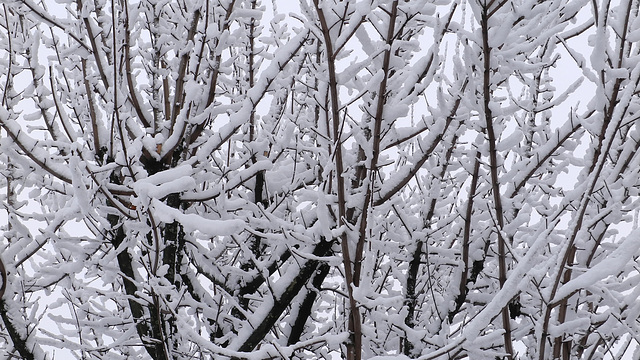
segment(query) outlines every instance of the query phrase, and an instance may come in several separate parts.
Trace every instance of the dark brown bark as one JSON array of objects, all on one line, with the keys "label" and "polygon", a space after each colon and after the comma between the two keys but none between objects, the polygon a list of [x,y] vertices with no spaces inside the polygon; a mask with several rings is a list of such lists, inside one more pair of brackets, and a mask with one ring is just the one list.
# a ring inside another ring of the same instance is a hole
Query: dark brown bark
[{"label": "dark brown bark", "polygon": [[[339,112],[340,106],[338,94],[338,83],[335,65],[336,55],[333,48],[333,40],[330,33],[332,25],[328,24],[318,0],[313,0],[318,16],[326,50],[325,54],[327,61],[329,80],[329,93],[331,110],[330,114],[332,122],[332,134],[334,146],[335,176],[338,209],[337,218],[337,225],[339,229],[345,226],[346,216],[346,197],[345,182],[343,177],[344,169],[342,150],[341,125]],[[345,277],[345,284],[347,288],[349,300],[348,327],[351,334],[351,340],[346,344],[347,350],[347,360],[360,360],[362,351],[361,336],[362,338],[361,318],[357,303],[353,295],[354,277],[351,253],[346,232],[342,232],[340,239]]]},{"label": "dark brown bark", "polygon": [[[242,352],[250,352],[258,345],[271,329],[282,313],[290,306],[292,301],[302,288],[309,280],[323,263],[318,260],[308,260],[305,264],[301,266],[300,270],[298,274],[287,287],[283,293],[277,298],[273,299],[273,304],[270,310],[262,321],[256,325],[250,335],[239,348],[238,350]],[[329,255],[331,250],[332,242],[324,240],[317,244],[313,252],[314,256],[321,257]]]},{"label": "dark brown bark", "polygon": [[[483,106],[485,121],[485,129],[487,134],[489,147],[489,163],[495,212],[496,228],[496,232],[498,244],[499,284],[502,289],[507,278],[506,243],[503,236],[504,220],[502,201],[500,190],[500,183],[498,157],[496,147],[497,140],[493,125],[494,119],[490,105],[493,95],[491,88],[492,83],[491,74],[492,70],[491,65],[491,46],[489,43],[489,25],[490,11],[489,6],[485,4],[482,9],[481,19],[482,35],[483,42],[482,46],[484,67],[483,72]],[[502,310],[501,315],[504,331],[504,343],[505,351],[509,358],[513,358],[514,353],[511,336],[511,326],[510,322],[509,309],[505,306]],[[492,11],[497,11],[502,4]]]},{"label": "dark brown bark", "polygon": [[27,338],[23,338],[17,328],[15,322],[16,320],[11,317],[7,302],[4,298],[0,298],[0,316],[2,319],[6,329],[8,333],[14,348],[18,353],[24,360],[34,360],[35,357],[31,348],[27,344]]}]

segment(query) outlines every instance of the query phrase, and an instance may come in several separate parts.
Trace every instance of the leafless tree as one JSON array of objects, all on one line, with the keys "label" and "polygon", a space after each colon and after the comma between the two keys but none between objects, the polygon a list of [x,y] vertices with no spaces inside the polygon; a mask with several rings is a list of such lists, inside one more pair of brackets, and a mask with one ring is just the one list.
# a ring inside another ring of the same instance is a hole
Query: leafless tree
[{"label": "leafless tree", "polygon": [[6,222],[0,247],[0,347],[5,358],[51,359],[54,350],[83,359],[289,358],[404,359],[617,359],[634,352],[640,338],[639,231],[637,227],[640,178],[638,1],[539,0],[302,0],[298,2],[246,0],[81,0],[57,1],[9,0],[0,6],[0,166]]}]

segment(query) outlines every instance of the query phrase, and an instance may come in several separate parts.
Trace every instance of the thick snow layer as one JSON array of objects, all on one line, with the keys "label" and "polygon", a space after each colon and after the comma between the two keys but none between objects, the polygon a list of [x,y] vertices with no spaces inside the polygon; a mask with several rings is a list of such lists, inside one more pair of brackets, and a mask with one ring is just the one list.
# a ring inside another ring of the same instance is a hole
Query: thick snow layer
[{"label": "thick snow layer", "polygon": [[610,276],[614,276],[622,271],[628,264],[634,264],[630,260],[637,255],[640,248],[640,229],[635,229],[623,240],[616,250],[612,252],[603,260],[582,274],[573,279],[559,288],[552,302],[557,302],[578,290],[588,288],[603,279]]},{"label": "thick snow layer", "polygon": [[174,221],[178,221],[184,227],[185,231],[197,231],[209,237],[220,236],[226,236],[239,233],[245,228],[245,222],[239,219],[219,220],[208,219],[196,214],[183,214],[180,210],[170,207],[159,200],[153,199],[151,203],[152,212],[161,222],[170,223]]},{"label": "thick snow layer", "polygon": [[133,189],[138,196],[143,199],[150,198],[160,199],[172,193],[178,193],[193,189],[197,186],[195,179],[191,176],[192,170],[191,165],[182,165],[175,168],[166,170],[140,180],[133,185]]}]

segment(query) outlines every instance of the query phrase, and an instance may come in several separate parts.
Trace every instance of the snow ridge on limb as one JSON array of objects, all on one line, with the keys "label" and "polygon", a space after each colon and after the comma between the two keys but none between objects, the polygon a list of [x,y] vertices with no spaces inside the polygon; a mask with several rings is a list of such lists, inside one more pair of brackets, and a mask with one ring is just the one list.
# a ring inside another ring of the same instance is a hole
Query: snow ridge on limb
[{"label": "snow ridge on limb", "polygon": [[0,246],[6,271],[0,355],[44,359],[48,352],[80,358],[186,359],[207,357],[249,359],[278,358],[420,359],[516,357],[545,359],[600,358],[613,349],[628,353],[640,336],[635,322],[640,306],[633,302],[640,290],[633,264],[639,248],[634,222],[638,200],[638,129],[637,4],[575,0],[411,0],[304,0],[299,2],[243,0],[117,2],[99,0],[43,3],[12,1],[0,5],[0,195],[7,217]]},{"label": "snow ridge on limb", "polygon": [[228,123],[223,126],[215,136],[208,139],[205,144],[199,147],[198,153],[205,157],[212,152],[216,150],[230,138],[245,122],[249,117],[249,115],[267,92],[278,75],[299,50],[307,39],[310,31],[305,29],[288,42],[286,46],[272,61],[268,68],[258,81],[254,87],[247,93],[247,97],[243,100],[241,108],[233,114],[231,116]]}]

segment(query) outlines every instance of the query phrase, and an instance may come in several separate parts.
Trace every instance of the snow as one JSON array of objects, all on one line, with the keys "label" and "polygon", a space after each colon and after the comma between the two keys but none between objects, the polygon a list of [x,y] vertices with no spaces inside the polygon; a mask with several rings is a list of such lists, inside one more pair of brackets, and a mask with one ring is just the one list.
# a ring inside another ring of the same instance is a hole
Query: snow
[{"label": "snow", "polygon": [[141,200],[146,198],[161,199],[170,194],[184,192],[195,189],[197,186],[196,180],[191,175],[193,171],[192,167],[186,163],[177,167],[162,171],[140,180],[133,184],[133,190],[143,203],[149,200]]},{"label": "snow", "polygon": [[[78,9],[68,0],[43,4],[10,0],[0,15],[0,139],[1,252],[10,277],[4,303],[27,344],[61,357],[149,358],[132,318],[132,305],[140,305],[145,325],[157,314],[176,323],[175,331],[167,331],[167,347],[196,358],[341,358],[350,339],[348,313],[361,311],[363,359],[404,359],[404,341],[412,342],[417,359],[494,358],[504,353],[501,311],[516,296],[527,314],[511,321],[513,342],[532,350],[547,343],[543,337],[543,312],[571,296],[570,304],[594,304],[567,308],[566,320],[559,323],[555,307],[544,333],[599,352],[617,352],[627,339],[640,339],[637,264],[640,248],[637,226],[638,188],[638,60],[633,50],[617,48],[627,8],[625,3],[580,0],[501,2],[429,0],[401,1],[321,1],[335,53],[328,57],[314,2],[257,1],[255,11],[249,1],[189,2],[177,7],[145,2],[124,8],[97,0]],[[480,15],[490,3],[490,98],[499,162],[497,184],[503,204],[503,228],[497,225],[483,110],[484,70]],[[282,300],[304,265],[318,262],[330,267],[325,278],[317,268],[249,354],[235,351]],[[358,287],[346,283],[344,254],[336,241],[328,254],[312,253],[321,240],[334,240],[346,235],[350,251],[363,239]],[[380,170],[366,169],[372,147],[371,122],[379,99],[384,100]],[[288,337],[305,295],[317,295],[300,340],[290,345]],[[336,57],[339,118],[332,119],[327,59]],[[571,279],[552,290],[555,277],[568,267],[560,262],[569,245],[578,250],[571,264]],[[173,222],[181,223],[181,253],[172,260],[167,235]],[[497,233],[507,239],[506,282],[500,285]],[[386,94],[376,94],[384,75],[381,53],[392,52]],[[408,276],[418,242],[423,245],[415,286],[410,287]],[[130,258],[136,290],[129,294],[123,287],[123,273]],[[181,143],[190,146],[170,163],[152,167]],[[399,6],[394,37],[386,40],[391,6]],[[192,40],[186,38],[196,8],[203,15]],[[640,22],[633,11],[627,40],[637,39]],[[0,335],[0,356],[11,357],[7,331]],[[257,24],[250,64],[248,19]],[[86,96],[92,96],[98,130],[96,140]],[[77,41],[91,38],[86,29],[92,29],[97,52]],[[254,191],[261,174],[265,180],[260,204]],[[334,140],[327,128],[335,120],[342,136]],[[350,309],[347,290],[352,288],[358,308]],[[172,104],[183,95],[181,112],[175,117]],[[133,84],[129,88],[125,64],[130,59]],[[126,236],[117,249],[113,242],[121,229]],[[197,139],[188,138],[198,126],[204,126]],[[184,69],[184,90],[175,87]],[[145,120],[131,107],[138,100]],[[343,146],[343,159],[336,158],[336,146]],[[337,188],[337,176],[344,178],[344,190]],[[336,174],[338,160],[344,165],[344,174]],[[108,149],[96,154],[95,143]],[[172,268],[180,276],[171,284]],[[457,310],[458,295],[467,296]],[[210,89],[216,96],[207,107]],[[365,214],[361,204],[370,196]],[[218,83],[209,84],[215,70]],[[343,204],[347,219],[339,219]]]},{"label": "snow", "polygon": [[519,293],[529,280],[529,272],[536,267],[538,256],[548,244],[549,240],[549,233],[553,230],[553,225],[548,228],[539,228],[536,232],[535,239],[525,255],[518,263],[510,273],[504,285],[487,305],[464,327],[463,332],[464,338],[474,341],[492,321],[496,317],[515,295]]},{"label": "snow", "polygon": [[630,260],[639,255],[638,251],[640,248],[640,229],[635,229],[619,244],[617,248],[604,259],[598,263],[559,288],[552,302],[557,302],[577,291],[581,289],[588,289],[602,280],[610,276],[617,276],[629,264]]},{"label": "snow", "polygon": [[522,140],[524,136],[520,130],[516,130],[505,138],[500,140],[496,146],[497,151],[504,151],[515,150]]},{"label": "snow", "polygon": [[148,197],[157,199],[161,199],[172,193],[178,193],[193,189],[198,185],[193,178],[189,176],[184,176],[179,178],[156,185],[140,181],[134,184],[134,190],[138,196],[143,198]]},{"label": "snow", "polygon": [[207,237],[222,236],[227,236],[239,233],[244,230],[245,222],[239,219],[215,220],[205,218],[196,214],[186,214],[177,209],[172,208],[157,199],[152,199],[150,205],[151,210],[157,219],[166,223],[177,221],[184,227],[185,231],[197,231]]}]

